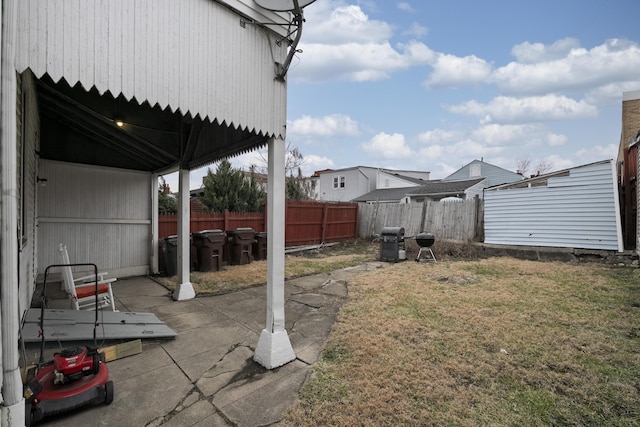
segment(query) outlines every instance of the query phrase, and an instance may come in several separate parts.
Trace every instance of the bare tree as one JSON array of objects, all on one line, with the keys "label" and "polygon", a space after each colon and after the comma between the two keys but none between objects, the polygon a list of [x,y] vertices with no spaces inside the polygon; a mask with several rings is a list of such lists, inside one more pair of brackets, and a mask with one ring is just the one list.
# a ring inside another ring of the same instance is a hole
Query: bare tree
[{"label": "bare tree", "polygon": [[526,176],[528,173],[531,167],[531,161],[529,158],[525,158],[517,161],[516,168],[517,166],[517,173],[522,174],[520,175]]},{"label": "bare tree", "polygon": [[552,170],[553,164],[549,160],[545,159],[539,159],[536,163],[532,169],[532,161],[528,158],[524,158],[519,160],[518,160],[516,165],[518,173],[525,177],[530,177],[541,175],[548,172]]},{"label": "bare tree", "polygon": [[545,173],[550,171],[553,167],[552,163],[546,159],[541,159],[536,163],[535,170],[535,174],[538,175],[545,174]]}]

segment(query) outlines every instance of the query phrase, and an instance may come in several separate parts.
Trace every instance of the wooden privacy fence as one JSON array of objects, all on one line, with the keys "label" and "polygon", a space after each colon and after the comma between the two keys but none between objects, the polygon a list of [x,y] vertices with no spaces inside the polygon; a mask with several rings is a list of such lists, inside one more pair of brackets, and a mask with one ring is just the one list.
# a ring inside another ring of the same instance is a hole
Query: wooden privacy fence
[{"label": "wooden privacy fence", "polygon": [[[356,238],[358,231],[358,205],[351,203],[327,203],[287,201],[285,219],[285,246],[294,246],[337,241]],[[190,232],[214,229],[229,230],[247,227],[252,228],[256,232],[262,232],[266,231],[267,218],[265,213],[240,213],[226,211],[222,213],[207,214],[191,212]],[[172,214],[159,215],[159,239],[177,234],[177,214]]]},{"label": "wooden privacy fence", "polygon": [[424,231],[432,233],[437,239],[466,240],[483,241],[483,201],[478,198],[462,202],[440,202],[428,201],[421,203],[398,204],[394,203],[360,204],[359,209],[359,223],[358,236],[362,238],[368,238],[380,233],[383,227],[405,227],[405,237],[413,236]]}]

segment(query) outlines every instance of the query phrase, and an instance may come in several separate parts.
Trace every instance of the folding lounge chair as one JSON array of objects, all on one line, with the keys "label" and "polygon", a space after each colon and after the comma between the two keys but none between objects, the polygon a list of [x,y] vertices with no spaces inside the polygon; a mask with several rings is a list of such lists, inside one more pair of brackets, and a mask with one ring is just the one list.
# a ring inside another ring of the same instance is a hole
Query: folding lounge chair
[{"label": "folding lounge chair", "polygon": [[[77,310],[92,310],[110,307],[113,311],[117,311],[115,307],[115,301],[111,287],[111,283],[117,280],[116,278],[105,278],[106,273],[98,273],[98,307],[96,307],[96,291],[95,274],[82,277],[73,278],[72,266],[62,267],[62,274],[64,287],[74,309]],[[70,264],[66,245],[60,244],[59,253],[61,264],[66,265]]]}]

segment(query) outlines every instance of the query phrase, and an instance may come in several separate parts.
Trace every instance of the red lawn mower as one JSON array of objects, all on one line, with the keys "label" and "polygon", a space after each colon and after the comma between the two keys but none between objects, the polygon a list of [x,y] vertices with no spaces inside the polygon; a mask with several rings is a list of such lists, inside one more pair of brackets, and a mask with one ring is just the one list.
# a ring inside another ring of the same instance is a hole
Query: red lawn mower
[{"label": "red lawn mower", "polygon": [[53,360],[45,362],[44,357],[45,338],[44,333],[44,311],[46,304],[45,294],[49,270],[58,267],[92,266],[95,272],[96,294],[96,307],[98,307],[98,270],[96,264],[60,264],[48,266],[45,272],[42,294],[40,326],[41,343],[40,356],[37,371],[31,380],[27,381],[24,387],[25,407],[25,425],[28,426],[48,416],[64,413],[91,404],[103,403],[109,405],[114,399],[114,387],[113,382],[109,380],[108,368],[97,348],[96,329],[98,325],[98,309],[95,310],[96,314],[93,333],[94,347],[81,346],[62,349],[60,352],[54,354]]}]

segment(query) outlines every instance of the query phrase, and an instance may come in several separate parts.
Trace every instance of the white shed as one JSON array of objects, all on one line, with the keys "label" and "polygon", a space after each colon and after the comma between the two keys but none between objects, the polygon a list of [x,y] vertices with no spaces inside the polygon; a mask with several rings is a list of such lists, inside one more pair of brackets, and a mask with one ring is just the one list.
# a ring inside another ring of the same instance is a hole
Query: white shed
[{"label": "white shed", "polygon": [[618,195],[615,170],[613,160],[606,160],[543,175],[515,183],[492,187],[485,190],[485,243],[511,245],[575,248],[622,251],[623,247]]}]

